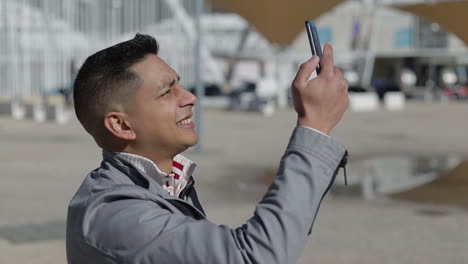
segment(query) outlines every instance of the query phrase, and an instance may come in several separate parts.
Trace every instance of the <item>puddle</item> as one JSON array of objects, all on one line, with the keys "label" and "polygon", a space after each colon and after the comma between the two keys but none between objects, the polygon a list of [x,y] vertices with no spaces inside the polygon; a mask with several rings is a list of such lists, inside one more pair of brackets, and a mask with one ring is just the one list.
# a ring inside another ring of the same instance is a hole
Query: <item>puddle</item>
[{"label": "puddle", "polygon": [[445,210],[433,209],[421,209],[416,211],[417,214],[432,217],[442,217],[450,214],[451,213]]},{"label": "puddle", "polygon": [[362,161],[355,163],[350,162],[350,168],[347,180],[355,186],[360,186],[360,195],[367,199],[371,199],[379,195],[386,195],[393,198],[423,203],[434,204],[464,206],[468,207],[468,160],[464,160],[458,157],[446,157],[442,156],[432,157],[419,157],[394,156],[390,157],[381,157]]},{"label": "puddle", "polygon": [[427,183],[416,186],[414,188],[394,193],[391,195],[393,198],[407,200],[415,202],[444,205],[453,205],[468,208],[468,160],[460,161],[451,168],[438,172],[433,180]]},{"label": "puddle", "polygon": [[457,166],[460,162],[460,158],[454,157],[415,157],[396,156],[392,157],[385,157],[372,159],[363,163],[367,170],[364,177],[364,181],[371,181],[372,187],[377,193],[388,194],[409,190],[422,185],[433,181],[443,173]]},{"label": "puddle", "polygon": [[[333,187],[331,193],[336,195],[355,196],[360,196],[366,199],[372,199],[378,196],[388,196],[392,198],[416,202],[439,205],[450,205],[466,207],[468,210],[468,160],[464,160],[459,157],[443,157],[445,156],[428,157],[389,156],[391,157],[381,157],[353,162],[351,159],[347,166],[348,186],[344,186],[344,182],[341,169],[337,176]],[[274,179],[276,170],[270,169],[261,174],[259,178],[260,182],[268,186]],[[424,212],[420,214],[431,214],[435,216],[439,212]]]}]

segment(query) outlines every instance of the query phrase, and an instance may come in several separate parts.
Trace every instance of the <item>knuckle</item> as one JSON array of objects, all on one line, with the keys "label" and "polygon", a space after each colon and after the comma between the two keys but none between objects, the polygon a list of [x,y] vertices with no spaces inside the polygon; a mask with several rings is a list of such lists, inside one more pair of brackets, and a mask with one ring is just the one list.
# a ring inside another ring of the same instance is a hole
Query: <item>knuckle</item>
[{"label": "knuckle", "polygon": [[303,62],[303,64],[302,62],[300,66],[299,67],[300,72],[301,71],[307,68],[307,62]]},{"label": "knuckle", "polygon": [[301,93],[302,90],[304,86],[304,84],[302,84],[302,82],[296,80],[296,81],[293,82],[292,86],[293,90],[294,90],[299,93]]},{"label": "knuckle", "polygon": [[342,73],[342,72],[339,67],[335,66],[335,71],[336,73],[341,75]]},{"label": "knuckle", "polygon": [[347,91],[349,87],[349,84],[347,80],[345,79],[343,79],[343,85],[345,90]]},{"label": "knuckle", "polygon": [[348,100],[349,100],[349,96],[348,89],[345,89],[344,92],[344,97]]},{"label": "knuckle", "polygon": [[292,83],[292,87],[298,89],[296,88],[300,88],[301,85],[299,80],[294,80]]}]

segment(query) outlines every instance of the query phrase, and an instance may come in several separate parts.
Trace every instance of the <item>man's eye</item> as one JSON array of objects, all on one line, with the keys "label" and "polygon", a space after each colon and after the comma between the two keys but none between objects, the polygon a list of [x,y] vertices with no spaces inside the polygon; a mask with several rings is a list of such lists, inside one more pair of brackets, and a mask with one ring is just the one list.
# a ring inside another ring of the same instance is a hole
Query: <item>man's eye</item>
[{"label": "man's eye", "polygon": [[168,95],[171,91],[171,89],[169,89],[165,91],[161,96],[163,96]]}]

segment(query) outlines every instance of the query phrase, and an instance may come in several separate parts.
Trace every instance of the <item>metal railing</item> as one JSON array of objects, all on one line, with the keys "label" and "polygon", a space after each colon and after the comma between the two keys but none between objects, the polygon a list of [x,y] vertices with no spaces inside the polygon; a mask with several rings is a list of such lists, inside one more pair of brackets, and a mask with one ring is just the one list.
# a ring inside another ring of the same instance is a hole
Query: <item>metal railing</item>
[{"label": "metal railing", "polygon": [[[16,0],[0,0],[0,42],[0,96],[21,98],[32,96],[43,96],[71,88],[76,71],[87,56],[96,51],[117,42],[133,37],[136,32],[149,33],[153,35],[160,41],[161,47],[160,56],[168,61],[179,73],[187,84],[193,84],[195,80],[194,54],[196,39],[194,32],[193,16],[195,12],[195,6],[192,0]],[[223,78],[218,68],[214,66],[210,52],[205,47],[202,52],[208,74],[217,79]],[[160,30],[159,24],[163,24],[167,21],[173,21]],[[204,12],[211,12],[209,5]]]}]

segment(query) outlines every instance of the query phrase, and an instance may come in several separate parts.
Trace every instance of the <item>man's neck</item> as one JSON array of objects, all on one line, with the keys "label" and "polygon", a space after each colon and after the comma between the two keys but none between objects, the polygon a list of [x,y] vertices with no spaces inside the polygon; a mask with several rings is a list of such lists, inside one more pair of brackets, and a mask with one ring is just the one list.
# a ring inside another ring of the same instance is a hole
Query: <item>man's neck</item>
[{"label": "man's neck", "polygon": [[128,147],[123,150],[120,152],[125,152],[144,157],[150,160],[163,172],[169,175],[172,171],[173,165],[173,156],[168,155],[162,156],[156,156],[149,154],[151,153],[146,153],[139,151],[137,151],[130,147]]},{"label": "man's neck", "polygon": [[173,165],[173,157],[171,156],[166,156],[162,157],[154,156],[148,153],[132,152],[128,152],[130,153],[144,157],[151,160],[161,171],[169,175],[172,171]]},{"label": "man's neck", "polygon": [[155,160],[151,159],[157,166],[161,171],[167,174],[169,174],[172,172],[173,164],[173,160],[171,159]]},{"label": "man's neck", "polygon": [[145,158],[149,159],[163,172],[167,174],[171,174],[173,167],[173,159],[176,154],[173,155],[169,153],[157,152],[159,153],[153,153],[147,150],[143,149],[137,149],[136,147],[129,144],[126,144],[126,145],[120,148],[107,148],[108,150],[116,152],[125,152],[145,157]]}]

